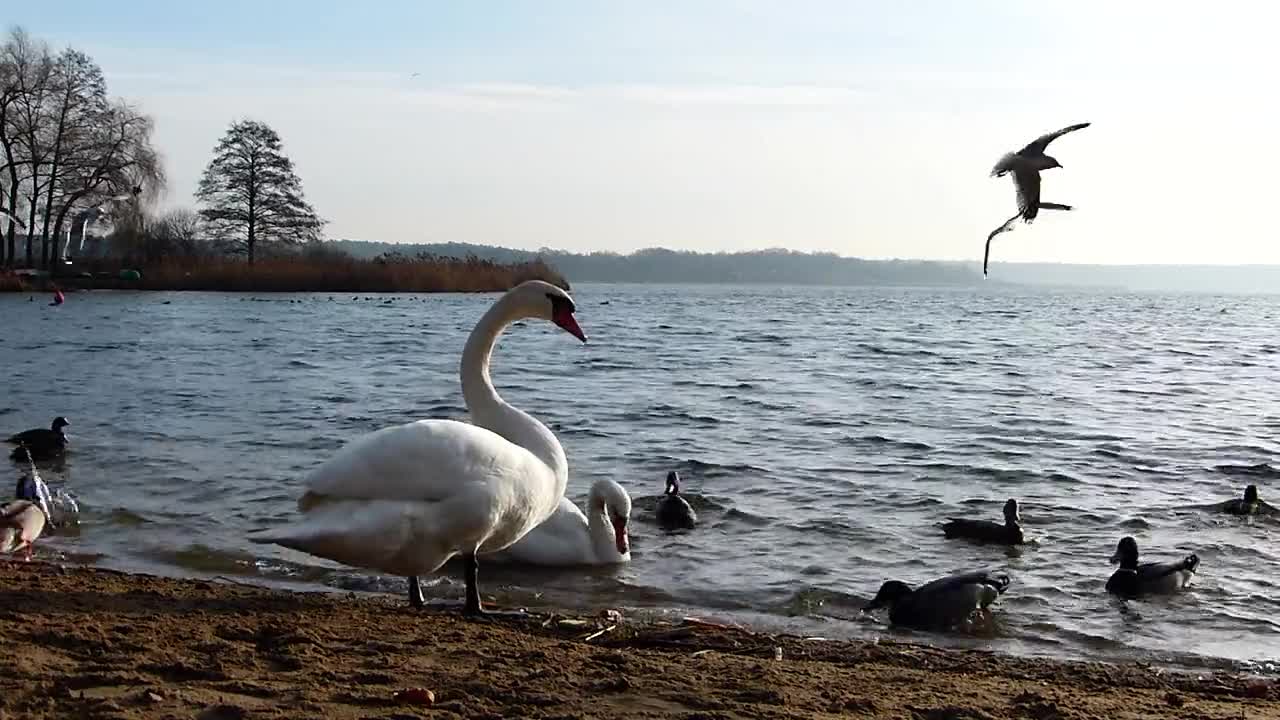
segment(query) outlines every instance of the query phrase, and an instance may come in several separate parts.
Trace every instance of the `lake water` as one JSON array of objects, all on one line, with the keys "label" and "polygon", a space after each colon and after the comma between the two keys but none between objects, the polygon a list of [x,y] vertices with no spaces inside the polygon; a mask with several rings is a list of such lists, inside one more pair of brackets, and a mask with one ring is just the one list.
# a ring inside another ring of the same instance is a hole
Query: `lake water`
[{"label": "lake water", "polygon": [[[1014,653],[1272,670],[1280,659],[1279,520],[1241,519],[1187,508],[1234,497],[1253,481],[1267,500],[1277,483],[1280,297],[1135,294],[998,288],[928,289],[582,285],[574,289],[587,346],[542,322],[512,327],[496,349],[493,376],[500,393],[556,430],[570,459],[570,496],[579,502],[598,477],[620,480],[636,501],[630,565],[606,570],[527,571],[482,564],[482,588],[506,599],[578,608],[621,607],[638,614],[687,614],[827,637],[889,637],[987,647]],[[0,427],[13,432],[68,415],[74,451],[42,475],[80,498],[83,522],[39,544],[41,556],[172,575],[219,576],[287,586],[404,593],[403,582],[243,539],[246,531],[290,516],[305,473],[356,435],[416,418],[465,418],[456,367],[465,336],[497,295],[361,296],[95,292],[72,294],[62,308],[16,295],[0,295],[6,387],[0,398]],[[858,610],[888,577],[916,583],[969,567],[1007,571],[1014,583],[998,604],[994,637],[952,638],[897,631]],[[1120,604],[1103,591],[1115,543],[1134,534],[1148,559],[1173,559],[1194,550],[1203,560],[1192,590],[1172,598]],[[1032,545],[1014,551],[944,539],[937,525],[950,516],[997,518],[1007,497],[1018,497]],[[679,470],[703,522],[692,534],[664,535],[650,519],[667,470]],[[461,573],[452,568],[426,586],[435,597],[460,598]]]}]

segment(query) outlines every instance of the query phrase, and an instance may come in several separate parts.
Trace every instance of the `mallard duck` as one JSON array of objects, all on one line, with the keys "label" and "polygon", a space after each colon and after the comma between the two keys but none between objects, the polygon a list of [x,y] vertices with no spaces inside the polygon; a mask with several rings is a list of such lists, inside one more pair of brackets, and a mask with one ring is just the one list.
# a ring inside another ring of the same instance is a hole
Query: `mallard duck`
[{"label": "mallard duck", "polygon": [[1024,537],[1020,522],[1019,506],[1017,501],[1011,498],[1004,504],[1004,524],[986,520],[954,518],[943,524],[942,528],[947,538],[963,538],[1012,545],[1024,544]]},{"label": "mallard duck", "polygon": [[695,512],[687,501],[679,495],[679,474],[675,471],[670,471],[667,476],[665,493],[656,509],[656,517],[660,526],[666,529],[690,529],[696,525],[697,517]]},{"label": "mallard duck", "polygon": [[1187,586],[1195,573],[1200,562],[1197,556],[1193,553],[1178,561],[1159,563],[1139,563],[1138,545],[1133,537],[1126,536],[1119,541],[1116,552],[1111,559],[1111,563],[1119,563],[1119,567],[1106,582],[1106,591],[1128,599],[1150,594],[1165,594],[1177,592]]},{"label": "mallard duck", "polygon": [[1235,515],[1273,515],[1278,513],[1277,509],[1260,499],[1257,486],[1250,483],[1245,489],[1242,498],[1236,498],[1219,503],[1216,507],[1219,511]]},{"label": "mallard duck", "polygon": [[888,607],[890,620],[893,624],[925,630],[947,630],[963,623],[977,611],[985,610],[1009,587],[1011,580],[1006,574],[976,571],[952,575],[934,580],[914,589],[899,580],[890,580],[883,583],[874,599],[864,607],[864,611],[871,611],[881,607]]}]

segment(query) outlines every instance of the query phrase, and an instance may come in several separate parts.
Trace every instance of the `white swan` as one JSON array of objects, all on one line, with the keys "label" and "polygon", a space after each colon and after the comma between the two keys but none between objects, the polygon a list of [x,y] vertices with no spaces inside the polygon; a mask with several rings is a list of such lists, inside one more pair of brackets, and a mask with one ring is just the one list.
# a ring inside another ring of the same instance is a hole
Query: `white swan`
[{"label": "white swan", "polygon": [[569,294],[546,282],[529,280],[506,293],[482,316],[466,342],[460,366],[462,391],[474,424],[442,419],[423,420],[376,431],[353,441],[309,475],[298,506],[304,517],[290,525],[250,533],[251,542],[273,543],[349,565],[408,577],[410,603],[417,608],[425,604],[417,575],[438,571],[455,554],[464,556],[467,615],[486,614],[479,601],[477,555],[507,548],[553,514],[567,484],[567,459],[555,435],[538,420],[500,399],[489,378],[489,359],[497,338],[508,324],[526,318],[550,320],[585,343],[587,339],[574,318],[575,305]]},{"label": "white swan", "polygon": [[562,497],[554,514],[511,546],[488,557],[492,562],[515,563],[548,566],[605,565],[630,562],[628,528],[632,500],[623,487],[613,480],[603,479],[593,484],[589,491],[586,514],[566,497]]}]

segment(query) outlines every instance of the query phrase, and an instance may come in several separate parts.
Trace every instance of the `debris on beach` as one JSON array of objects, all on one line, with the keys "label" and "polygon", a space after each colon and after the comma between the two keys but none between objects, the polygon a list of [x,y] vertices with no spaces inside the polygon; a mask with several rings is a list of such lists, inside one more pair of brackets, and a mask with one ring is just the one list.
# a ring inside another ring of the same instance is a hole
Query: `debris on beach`
[{"label": "debris on beach", "polygon": [[435,695],[433,691],[429,689],[420,687],[415,687],[397,691],[393,696],[394,700],[404,703],[425,706],[433,705],[435,701]]}]

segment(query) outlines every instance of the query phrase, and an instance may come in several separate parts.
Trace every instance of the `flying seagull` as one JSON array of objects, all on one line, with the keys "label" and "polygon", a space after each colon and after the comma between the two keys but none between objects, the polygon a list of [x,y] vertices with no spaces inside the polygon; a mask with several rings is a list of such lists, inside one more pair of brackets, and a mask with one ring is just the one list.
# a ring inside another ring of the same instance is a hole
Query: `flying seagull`
[{"label": "flying seagull", "polygon": [[983,272],[986,277],[991,241],[996,235],[1011,230],[1014,222],[1020,218],[1027,223],[1031,223],[1042,209],[1070,211],[1072,206],[1058,203],[1042,202],[1040,198],[1040,171],[1062,167],[1056,158],[1044,154],[1048,144],[1064,134],[1088,127],[1092,123],[1086,122],[1072,125],[1041,136],[1016,152],[1006,153],[991,170],[991,177],[999,177],[1012,173],[1017,194],[1018,212],[988,235],[984,256]]}]

